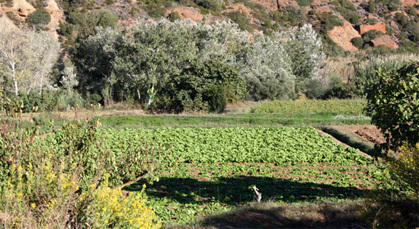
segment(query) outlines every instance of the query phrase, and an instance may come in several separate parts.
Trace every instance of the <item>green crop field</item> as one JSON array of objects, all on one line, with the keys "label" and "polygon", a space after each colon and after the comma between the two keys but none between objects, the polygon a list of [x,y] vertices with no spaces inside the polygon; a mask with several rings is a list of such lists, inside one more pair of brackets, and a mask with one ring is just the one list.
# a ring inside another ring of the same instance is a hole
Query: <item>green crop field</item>
[{"label": "green crop field", "polygon": [[[334,142],[332,138],[324,136],[312,127],[250,128],[169,128],[147,129],[100,129],[100,136],[108,143],[111,150],[119,152],[124,149],[121,142],[129,142],[135,145],[144,145],[150,151],[154,151],[158,158],[165,158],[155,163],[158,181],[148,185],[147,191],[148,202],[165,224],[186,224],[201,219],[203,216],[247,205],[253,201],[252,192],[248,187],[255,184],[263,194],[262,201],[289,202],[329,200],[338,201],[360,198],[369,189],[386,178],[384,173],[374,162],[372,158],[361,154],[358,150],[347,148]],[[141,180],[135,184],[126,188],[131,191],[140,190],[146,180]]]}]

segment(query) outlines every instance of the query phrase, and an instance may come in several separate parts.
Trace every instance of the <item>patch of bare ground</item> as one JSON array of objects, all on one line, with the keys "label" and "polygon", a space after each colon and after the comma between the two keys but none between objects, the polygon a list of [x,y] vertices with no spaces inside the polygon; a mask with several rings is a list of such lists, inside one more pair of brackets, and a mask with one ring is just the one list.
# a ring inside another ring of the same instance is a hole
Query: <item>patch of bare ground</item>
[{"label": "patch of bare ground", "polygon": [[384,137],[380,131],[376,126],[372,125],[334,125],[336,126],[332,126],[332,127],[341,131],[345,133],[350,133],[357,136],[363,140],[363,141],[370,142],[376,144],[384,143],[385,141]]}]

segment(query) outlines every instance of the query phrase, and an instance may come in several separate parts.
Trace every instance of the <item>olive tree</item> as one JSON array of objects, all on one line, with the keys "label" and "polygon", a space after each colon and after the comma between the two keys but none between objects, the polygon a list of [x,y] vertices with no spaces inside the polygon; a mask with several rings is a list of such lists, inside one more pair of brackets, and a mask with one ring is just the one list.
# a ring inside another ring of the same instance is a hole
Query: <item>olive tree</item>
[{"label": "olive tree", "polygon": [[318,77],[318,72],[324,61],[325,55],[323,51],[323,45],[321,39],[313,28],[310,24],[306,24],[299,28],[294,27],[280,33],[274,34],[275,39],[279,39],[283,42],[285,50],[289,57],[291,62],[293,74],[296,76],[296,81],[297,91],[303,90],[303,85],[310,79]]},{"label": "olive tree", "polygon": [[135,26],[130,31],[118,48],[119,55],[117,55],[113,62],[115,68],[119,75],[124,78],[124,88],[137,91],[138,98],[141,102],[141,94],[148,94],[147,104],[149,105],[153,102],[156,95],[165,85],[171,75],[179,74],[184,67],[187,66],[190,61],[196,54],[197,50],[193,43],[194,35],[190,32],[195,25],[189,21],[179,21],[171,22],[167,20],[153,21],[149,20],[147,21],[139,20]]},{"label": "olive tree", "polygon": [[254,41],[246,55],[240,68],[240,72],[244,77],[247,83],[248,92],[250,97],[255,100],[272,99],[289,99],[294,97],[295,91],[295,77],[292,72],[292,67],[290,59],[284,48],[281,39],[276,39],[275,33],[272,38],[259,34],[254,37]]}]

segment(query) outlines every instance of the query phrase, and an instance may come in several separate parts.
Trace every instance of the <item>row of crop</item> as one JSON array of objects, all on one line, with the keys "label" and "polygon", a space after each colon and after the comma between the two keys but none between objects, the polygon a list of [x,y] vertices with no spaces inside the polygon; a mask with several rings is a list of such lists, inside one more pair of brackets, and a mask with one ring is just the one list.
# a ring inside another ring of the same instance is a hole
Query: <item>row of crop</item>
[{"label": "row of crop", "polygon": [[335,116],[331,114],[258,114],[251,114],[220,115],[202,116],[181,116],[175,115],[125,116],[115,116],[101,117],[100,120],[105,127],[120,127],[151,128],[174,127],[227,127],[242,126],[253,127],[262,126],[266,127],[285,126],[314,125],[347,124],[370,124],[370,118],[365,116],[345,116],[343,115]]},{"label": "row of crop", "polygon": [[122,138],[127,144],[138,145],[147,144],[148,149],[165,154],[165,160],[172,163],[209,162],[274,162],[284,165],[291,165],[291,163],[299,163],[338,162],[342,163],[349,162],[365,163],[372,160],[359,154],[357,150],[345,147],[335,143],[332,139],[321,134],[315,129],[311,127],[292,128],[286,127],[279,128],[172,128],[150,129],[123,129],[119,130],[111,129],[107,129],[101,130],[101,134],[105,142],[109,142],[110,149],[114,151],[121,151],[121,145],[112,145],[112,142],[120,142]]},{"label": "row of crop", "polygon": [[289,114],[322,114],[345,115],[360,115],[364,114],[364,109],[366,106],[366,100],[341,100],[333,99],[331,100],[308,100],[286,101],[275,101],[258,105],[252,108],[252,113],[266,113]]}]

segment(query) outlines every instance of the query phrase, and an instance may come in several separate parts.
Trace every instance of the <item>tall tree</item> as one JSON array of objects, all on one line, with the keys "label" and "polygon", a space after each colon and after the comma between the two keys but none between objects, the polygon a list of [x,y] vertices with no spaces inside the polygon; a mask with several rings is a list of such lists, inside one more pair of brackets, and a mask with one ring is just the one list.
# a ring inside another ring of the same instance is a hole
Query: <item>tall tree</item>
[{"label": "tall tree", "polygon": [[29,94],[33,90],[38,90],[41,95],[43,87],[53,87],[49,81],[48,76],[53,66],[58,58],[59,50],[59,45],[58,40],[54,38],[49,34],[45,32],[38,32],[32,29],[9,29],[5,24],[0,24],[0,29],[3,33],[0,33],[0,64],[1,62],[0,71],[2,74],[4,85],[17,96],[21,93]]}]

